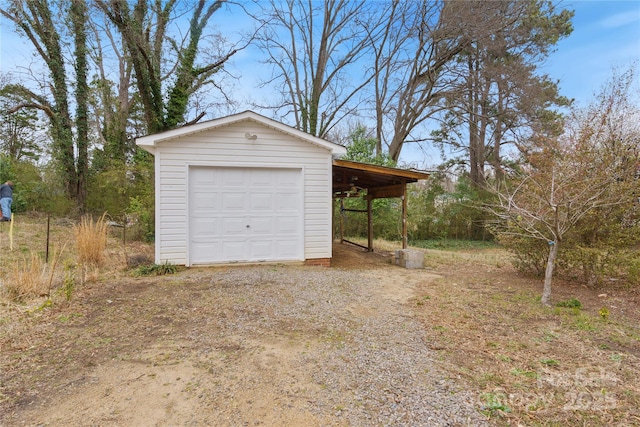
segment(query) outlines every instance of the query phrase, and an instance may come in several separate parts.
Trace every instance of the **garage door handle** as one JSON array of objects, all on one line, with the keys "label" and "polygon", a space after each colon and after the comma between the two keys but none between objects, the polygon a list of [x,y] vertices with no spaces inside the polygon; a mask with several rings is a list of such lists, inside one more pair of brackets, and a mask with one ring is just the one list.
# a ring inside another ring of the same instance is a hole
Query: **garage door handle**
[{"label": "garage door handle", "polygon": [[250,228],[250,225],[246,225],[246,228]]}]

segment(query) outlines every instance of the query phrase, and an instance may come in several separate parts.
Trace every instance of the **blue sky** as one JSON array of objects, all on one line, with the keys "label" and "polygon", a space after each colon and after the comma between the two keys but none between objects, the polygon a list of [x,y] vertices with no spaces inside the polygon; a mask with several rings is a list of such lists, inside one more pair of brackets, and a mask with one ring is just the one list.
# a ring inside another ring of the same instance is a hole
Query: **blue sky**
[{"label": "blue sky", "polygon": [[[550,56],[542,70],[550,74],[552,78],[561,80],[561,87],[563,94],[581,103],[587,101],[590,97],[611,75],[612,67],[627,68],[635,62],[640,62],[640,0],[561,0],[561,6],[575,10],[573,22],[574,31],[568,38],[561,40],[557,46],[557,51]],[[5,17],[0,17],[0,72],[5,73],[13,70],[17,64],[27,65],[31,60],[31,50],[24,40],[17,38],[13,33],[13,25]],[[226,28],[230,27],[227,18],[218,23]]]},{"label": "blue sky", "polygon": [[[550,56],[542,70],[550,74],[552,78],[560,80],[563,94],[581,103],[588,101],[590,97],[611,75],[612,67],[627,68],[635,62],[640,62],[640,0],[562,0],[561,6],[575,10],[573,22],[574,31],[568,38],[561,40],[557,46],[557,51]],[[6,18],[0,16],[0,72],[4,73],[14,70],[17,64],[27,65],[31,60],[31,50],[25,41],[12,34],[13,26]],[[228,27],[228,21],[222,25]]]},{"label": "blue sky", "polygon": [[[555,52],[547,59],[540,71],[550,75],[553,80],[560,80],[561,94],[574,99],[578,105],[585,105],[611,76],[613,68],[624,70],[634,64],[640,67],[640,0],[561,0],[561,7],[576,10],[573,22],[574,31],[569,37],[560,41]],[[27,66],[32,61],[31,50],[24,40],[18,38],[12,33],[13,25],[4,18],[0,17],[0,74],[12,71],[20,64]],[[416,166],[422,167],[430,166],[422,163],[437,163],[439,159],[434,158],[431,153],[432,162],[427,162],[423,153],[411,149],[406,146],[401,160],[417,162]],[[246,64],[246,56],[251,54],[249,50],[238,55],[237,74],[245,74],[244,90],[255,95],[261,91],[254,89],[247,90],[247,81],[252,82],[251,76],[256,69],[242,70],[242,64]],[[222,27],[226,29],[230,24],[227,16],[220,16]]]},{"label": "blue sky", "polygon": [[635,63],[640,68],[640,0],[581,0],[562,3],[566,8],[576,10],[573,22],[574,32],[567,38],[558,43],[556,52],[549,57],[543,70],[554,79],[560,80],[561,93],[570,98],[574,98],[579,105],[585,105],[611,76],[614,67],[626,69]]},{"label": "blue sky", "polygon": [[[561,94],[574,100],[576,106],[586,106],[594,96],[611,77],[614,68],[625,70],[635,64],[640,75],[640,0],[564,0],[561,4],[563,8],[576,11],[573,20],[573,32],[557,44],[556,51],[548,57],[540,71],[549,75],[554,80],[559,80]],[[425,153],[417,146],[405,145],[401,154],[400,163],[404,162],[418,168],[431,169],[441,162],[440,154],[430,149]],[[640,92],[640,78],[637,78],[638,89]]]}]

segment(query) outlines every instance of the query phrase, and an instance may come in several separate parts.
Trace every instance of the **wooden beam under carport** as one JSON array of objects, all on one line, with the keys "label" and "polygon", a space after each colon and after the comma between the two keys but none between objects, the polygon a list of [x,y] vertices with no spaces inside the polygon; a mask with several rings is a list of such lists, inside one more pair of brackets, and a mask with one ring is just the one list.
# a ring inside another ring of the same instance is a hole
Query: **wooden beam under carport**
[{"label": "wooden beam under carport", "polygon": [[368,194],[364,197],[373,199],[384,198],[400,198],[405,194],[406,190],[406,182],[401,184],[389,185],[387,186],[371,188],[367,190]]},{"label": "wooden beam under carport", "polygon": [[[336,159],[333,163],[333,188],[334,198],[342,198],[349,194],[349,189],[355,187],[365,189],[368,194],[364,197],[367,202],[367,209],[358,212],[367,212],[367,226],[368,242],[366,250],[373,251],[373,227],[372,200],[380,198],[400,198],[402,203],[402,246],[404,250],[408,246],[407,213],[407,197],[406,184],[429,178],[429,174],[425,172],[393,168],[383,166],[366,164]],[[341,216],[341,240],[359,246],[363,246],[345,240],[342,230],[343,225]]]}]

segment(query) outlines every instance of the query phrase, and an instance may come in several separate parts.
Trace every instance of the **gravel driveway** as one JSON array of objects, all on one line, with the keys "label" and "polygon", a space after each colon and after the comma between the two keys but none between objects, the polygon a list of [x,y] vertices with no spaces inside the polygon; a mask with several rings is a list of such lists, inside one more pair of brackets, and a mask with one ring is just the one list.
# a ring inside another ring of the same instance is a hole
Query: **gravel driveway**
[{"label": "gravel driveway", "polygon": [[[27,406],[15,406],[3,421],[8,425],[205,425],[228,426],[256,425],[329,426],[475,426],[487,424],[478,410],[474,395],[461,389],[441,372],[420,324],[412,317],[413,285],[436,279],[423,270],[407,270],[388,265],[364,270],[283,266],[192,269],[175,276],[154,280],[112,283],[86,295],[81,314],[61,325],[54,322],[40,344],[62,353],[61,343],[97,342],[86,356],[76,357],[62,370],[54,359],[40,369],[53,373]],[[75,358],[90,358],[81,362]]]}]

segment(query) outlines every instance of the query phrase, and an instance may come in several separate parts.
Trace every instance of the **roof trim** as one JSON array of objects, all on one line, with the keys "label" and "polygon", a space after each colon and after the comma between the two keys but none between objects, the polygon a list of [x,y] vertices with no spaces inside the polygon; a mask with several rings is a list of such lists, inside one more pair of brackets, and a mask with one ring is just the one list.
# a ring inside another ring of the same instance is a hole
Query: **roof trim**
[{"label": "roof trim", "polygon": [[390,176],[405,178],[414,181],[428,179],[430,175],[429,173],[412,170],[394,168],[390,167],[368,164],[338,159],[333,159],[333,165],[336,166],[366,172]]},{"label": "roof trim", "polygon": [[277,121],[268,118],[252,111],[247,110],[243,112],[207,121],[137,138],[135,140],[137,145],[146,150],[153,153],[159,143],[202,132],[244,121],[253,121],[272,128],[281,132],[306,141],[326,149],[336,156],[340,156],[346,154],[346,148],[338,144],[333,143],[294,128]]}]

